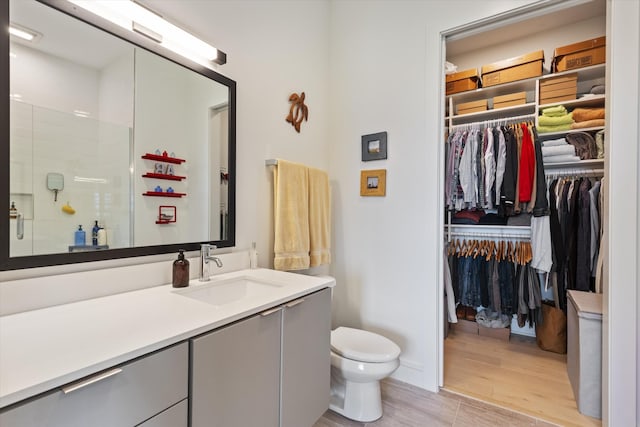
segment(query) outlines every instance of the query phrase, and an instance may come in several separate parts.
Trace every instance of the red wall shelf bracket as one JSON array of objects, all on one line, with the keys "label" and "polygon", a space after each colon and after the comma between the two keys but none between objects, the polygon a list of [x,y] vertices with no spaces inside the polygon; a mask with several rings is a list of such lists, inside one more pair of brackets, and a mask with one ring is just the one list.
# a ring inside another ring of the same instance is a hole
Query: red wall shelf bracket
[{"label": "red wall shelf bracket", "polygon": [[181,197],[186,196],[186,193],[170,192],[162,192],[148,191],[142,194],[144,196],[165,197]]},{"label": "red wall shelf bracket", "polygon": [[146,173],[141,177],[149,178],[162,179],[166,180],[181,181],[187,177],[185,176],[172,175],[153,173]]},{"label": "red wall shelf bracket", "polygon": [[186,160],[178,158],[175,158],[167,156],[166,156],[147,153],[143,155],[142,154],[141,158],[149,160],[151,160],[170,163],[179,164],[186,162]]}]

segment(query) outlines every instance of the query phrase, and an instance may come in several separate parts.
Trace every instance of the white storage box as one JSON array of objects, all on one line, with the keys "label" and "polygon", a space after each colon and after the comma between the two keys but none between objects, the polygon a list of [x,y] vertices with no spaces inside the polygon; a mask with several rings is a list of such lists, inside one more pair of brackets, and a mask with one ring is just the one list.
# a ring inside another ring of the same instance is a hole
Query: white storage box
[{"label": "white storage box", "polygon": [[567,370],[579,411],[583,414],[597,418],[601,418],[601,389],[602,353],[602,294],[598,294],[573,290],[568,290],[567,317]]}]

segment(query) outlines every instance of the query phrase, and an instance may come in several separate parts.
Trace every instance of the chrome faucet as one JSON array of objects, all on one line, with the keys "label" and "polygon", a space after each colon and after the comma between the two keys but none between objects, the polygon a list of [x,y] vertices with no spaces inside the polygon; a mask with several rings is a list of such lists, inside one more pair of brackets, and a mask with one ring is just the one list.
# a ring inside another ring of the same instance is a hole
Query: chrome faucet
[{"label": "chrome faucet", "polygon": [[217,257],[211,255],[211,251],[216,249],[216,245],[206,244],[201,244],[200,257],[200,270],[199,281],[205,282],[210,280],[208,265],[210,260],[215,262],[218,268],[222,268],[223,264],[221,260]]}]

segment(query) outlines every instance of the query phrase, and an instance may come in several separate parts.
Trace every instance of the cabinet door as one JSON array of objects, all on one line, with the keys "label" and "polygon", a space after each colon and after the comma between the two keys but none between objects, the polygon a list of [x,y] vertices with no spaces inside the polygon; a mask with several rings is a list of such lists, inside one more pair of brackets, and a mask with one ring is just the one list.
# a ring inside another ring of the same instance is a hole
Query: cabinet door
[{"label": "cabinet door", "polygon": [[239,427],[258,426],[263,427],[278,426],[279,414],[280,340],[281,308],[263,313],[191,340],[192,361],[191,404],[191,419],[192,427]]},{"label": "cabinet door", "polygon": [[62,391],[55,391],[24,404],[13,407],[0,413],[0,426],[23,427],[96,427],[131,426],[136,425],[163,411],[188,396],[188,347],[187,342],[145,357],[63,388]]},{"label": "cabinet door", "polygon": [[286,304],[283,313],[282,382],[281,427],[291,427],[312,426],[329,407],[330,385],[330,338],[331,316],[331,290],[327,288],[323,290]]},{"label": "cabinet door", "polygon": [[140,427],[188,427],[188,400],[186,399],[169,408],[143,423],[138,426]]}]

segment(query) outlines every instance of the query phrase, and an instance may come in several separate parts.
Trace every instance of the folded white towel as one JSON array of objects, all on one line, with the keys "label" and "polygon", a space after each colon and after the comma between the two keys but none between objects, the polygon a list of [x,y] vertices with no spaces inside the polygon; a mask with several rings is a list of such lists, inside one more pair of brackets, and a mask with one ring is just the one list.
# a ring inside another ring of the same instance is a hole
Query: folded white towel
[{"label": "folded white towel", "polygon": [[560,163],[580,162],[580,157],[572,155],[559,155],[555,156],[551,156],[545,157],[543,159],[543,164]]},{"label": "folded white towel", "polygon": [[542,146],[545,147],[558,146],[567,144],[567,142],[565,138],[559,138],[561,139],[547,140],[542,142]]},{"label": "folded white towel", "polygon": [[542,147],[542,154],[545,158],[550,156],[565,155],[571,155],[575,156],[576,154],[575,146],[568,144],[560,146]]}]

